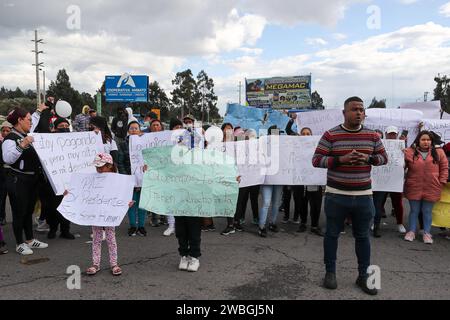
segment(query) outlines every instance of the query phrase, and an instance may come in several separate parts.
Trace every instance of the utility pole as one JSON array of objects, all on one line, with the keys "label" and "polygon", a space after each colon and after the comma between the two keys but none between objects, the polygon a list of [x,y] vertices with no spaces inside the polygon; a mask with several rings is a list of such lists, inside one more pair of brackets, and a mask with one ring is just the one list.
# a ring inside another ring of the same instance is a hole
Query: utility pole
[{"label": "utility pole", "polygon": [[40,88],[40,81],[39,71],[41,66],[43,66],[43,62],[39,62],[39,54],[45,53],[43,51],[39,51],[39,43],[43,44],[43,39],[38,39],[38,32],[39,31],[35,30],[35,39],[30,41],[35,42],[35,50],[31,51],[35,53],[35,64],[32,65],[36,67],[36,87],[37,105],[38,107],[41,103]]},{"label": "utility pole", "polygon": [[45,77],[45,70],[43,70],[43,100],[44,104],[46,100],[46,92]]},{"label": "utility pole", "polygon": [[243,82],[239,81],[239,105],[241,105],[241,89],[242,83]]}]

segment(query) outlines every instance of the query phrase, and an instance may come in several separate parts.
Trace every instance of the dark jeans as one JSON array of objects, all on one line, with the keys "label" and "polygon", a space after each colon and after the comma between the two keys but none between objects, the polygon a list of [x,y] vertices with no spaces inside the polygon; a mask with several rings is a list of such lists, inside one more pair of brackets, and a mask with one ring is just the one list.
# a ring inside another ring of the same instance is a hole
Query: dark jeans
[{"label": "dark jeans", "polygon": [[403,194],[395,192],[373,192],[374,202],[376,213],[374,219],[374,224],[378,224],[381,222],[382,214],[385,212],[384,208],[385,204],[388,194],[390,195],[392,203],[392,207],[393,207],[397,222],[397,224],[403,224],[403,217],[404,213],[403,206]]},{"label": "dark jeans", "polygon": [[201,241],[201,234],[202,218],[198,217],[175,217],[175,233],[178,240],[179,246],[179,252],[181,256],[190,256],[196,258],[200,257],[201,255],[200,245]]},{"label": "dark jeans", "polygon": [[[311,225],[312,228],[316,228],[318,227],[321,209],[322,203],[322,189],[320,186],[318,191],[307,191],[306,193],[307,203],[308,201],[310,207]],[[306,217],[304,220],[302,217],[302,221],[305,220],[306,222]]]},{"label": "dark jeans", "polygon": [[239,188],[239,192],[234,219],[232,218],[226,218],[229,226],[233,225],[233,221],[239,224],[241,219],[245,219],[245,215],[249,198],[250,198],[251,205],[253,217],[253,219],[258,219],[258,199],[260,186],[250,186],[248,187]]},{"label": "dark jeans", "polygon": [[70,222],[61,215],[57,210],[58,206],[62,203],[63,196],[57,196],[55,195],[50,183],[46,180],[40,182],[39,190],[40,188],[41,204],[42,211],[45,214],[46,220],[50,227],[50,231],[55,232],[58,230],[59,225],[61,233],[70,233]]},{"label": "dark jeans", "polygon": [[301,219],[301,223],[307,224],[308,200],[306,194],[304,186],[292,186],[288,187],[283,187],[283,207],[285,212],[284,217],[285,220],[288,220],[290,215],[290,205],[291,195],[293,195],[294,201],[294,215],[293,219],[296,220]]},{"label": "dark jeans", "polygon": [[371,223],[375,213],[373,198],[372,196],[350,196],[327,193],[325,197],[325,203],[324,207],[325,211],[327,224],[326,229],[326,234],[324,240],[324,262],[326,266],[326,272],[336,273],[336,259],[338,244],[338,240],[340,233],[343,228],[345,219],[347,215],[351,215],[352,221],[353,235],[355,239],[355,249],[358,261],[358,271],[360,276],[367,276],[367,269],[370,265],[370,245],[369,232]]},{"label": "dark jeans", "polygon": [[6,175],[2,174],[0,174],[0,220],[4,220],[6,217],[6,206],[7,190],[6,179]]},{"label": "dark jeans", "polygon": [[381,222],[383,211],[384,205],[386,201],[388,193],[384,192],[380,191],[382,192],[373,192],[373,197],[375,209],[374,224],[378,226]]},{"label": "dark jeans", "polygon": [[31,176],[20,174],[10,173],[7,174],[7,187],[11,205],[13,218],[13,228],[16,241],[18,245],[23,243],[23,231],[25,234],[25,240],[33,240],[33,226],[32,217],[34,209],[36,203],[38,182],[37,176]]}]

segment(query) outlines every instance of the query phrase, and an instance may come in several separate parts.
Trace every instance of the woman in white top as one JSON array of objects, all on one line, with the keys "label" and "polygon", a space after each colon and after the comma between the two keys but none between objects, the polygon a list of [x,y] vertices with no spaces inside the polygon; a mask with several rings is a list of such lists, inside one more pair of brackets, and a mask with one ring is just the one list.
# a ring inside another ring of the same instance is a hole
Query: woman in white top
[{"label": "woman in white top", "polygon": [[97,133],[101,133],[104,147],[104,152],[110,154],[113,158],[114,163],[117,165],[118,161],[118,148],[116,142],[112,139],[112,134],[108,126],[105,118],[100,116],[90,118],[90,131],[93,131]]}]

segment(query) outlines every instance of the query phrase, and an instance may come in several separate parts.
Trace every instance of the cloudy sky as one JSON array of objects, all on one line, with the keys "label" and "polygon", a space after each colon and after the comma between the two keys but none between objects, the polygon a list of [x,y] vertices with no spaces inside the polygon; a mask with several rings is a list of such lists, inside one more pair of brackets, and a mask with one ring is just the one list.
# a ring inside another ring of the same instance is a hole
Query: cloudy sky
[{"label": "cloudy sky", "polygon": [[171,81],[176,73],[190,67],[195,75],[203,69],[214,79],[219,100],[219,107],[223,115],[227,102],[239,101],[238,85],[245,78],[312,74],[313,80],[312,88],[320,93],[327,107],[340,106],[349,95],[360,95],[368,104],[373,97],[386,98],[389,108],[421,98],[427,90],[431,96],[435,84],[432,78],[439,73],[450,75],[450,2],[437,0],[277,0],[137,0],[133,1],[103,0],[38,1],[32,0],[0,0],[0,86],[28,88],[35,88],[35,75],[33,67],[32,39],[36,28],[46,43],[43,47],[47,83],[55,78],[59,69],[66,68],[74,88],[94,94],[106,75],[128,72],[132,74],[147,74],[168,92],[172,89]]}]

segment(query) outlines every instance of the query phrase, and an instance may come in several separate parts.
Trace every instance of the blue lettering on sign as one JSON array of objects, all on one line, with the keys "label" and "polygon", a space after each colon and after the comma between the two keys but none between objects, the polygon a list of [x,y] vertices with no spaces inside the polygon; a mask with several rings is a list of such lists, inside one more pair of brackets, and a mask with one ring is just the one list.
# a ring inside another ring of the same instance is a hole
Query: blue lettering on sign
[{"label": "blue lettering on sign", "polygon": [[149,80],[148,76],[132,75],[126,73],[121,76],[106,76],[105,79],[106,101],[109,102],[148,102],[148,90]]}]

